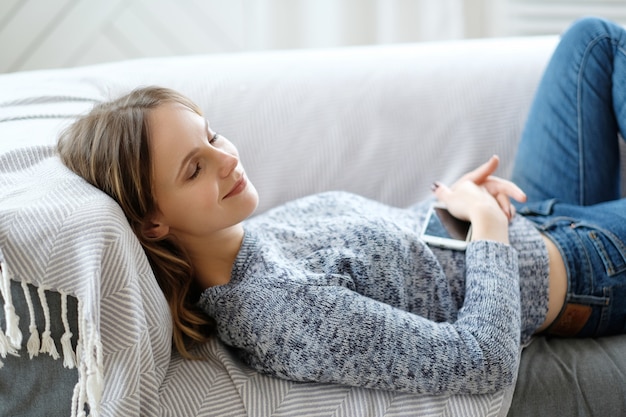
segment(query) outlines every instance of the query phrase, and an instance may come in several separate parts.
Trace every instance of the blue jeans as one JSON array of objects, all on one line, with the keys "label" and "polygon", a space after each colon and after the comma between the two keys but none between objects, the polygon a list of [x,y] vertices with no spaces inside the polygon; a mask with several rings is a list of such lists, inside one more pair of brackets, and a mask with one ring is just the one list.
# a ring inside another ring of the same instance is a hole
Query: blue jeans
[{"label": "blue jeans", "polygon": [[626,31],[610,22],[595,18],[586,18],[575,23],[563,36],[549,63],[538,89],[520,143],[512,178],[527,194],[529,202],[518,206],[519,212],[534,222],[541,231],[554,241],[563,256],[568,275],[568,287],[565,306],[550,333],[564,336],[597,336],[626,332],[626,200],[620,198],[619,134],[626,132]]}]

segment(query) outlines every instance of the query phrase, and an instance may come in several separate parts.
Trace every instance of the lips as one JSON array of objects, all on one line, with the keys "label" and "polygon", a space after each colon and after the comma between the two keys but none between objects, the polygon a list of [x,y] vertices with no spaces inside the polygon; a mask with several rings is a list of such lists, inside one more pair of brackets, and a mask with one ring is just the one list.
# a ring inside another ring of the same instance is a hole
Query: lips
[{"label": "lips", "polygon": [[241,178],[236,182],[231,190],[223,197],[224,199],[238,195],[240,193],[246,188],[247,184],[247,180],[245,176],[245,174],[242,174]]}]

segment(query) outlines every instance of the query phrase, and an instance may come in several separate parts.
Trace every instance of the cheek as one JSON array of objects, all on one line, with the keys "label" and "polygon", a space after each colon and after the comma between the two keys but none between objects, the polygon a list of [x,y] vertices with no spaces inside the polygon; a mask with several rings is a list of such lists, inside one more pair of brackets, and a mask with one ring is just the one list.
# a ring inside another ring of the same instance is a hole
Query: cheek
[{"label": "cheek", "polygon": [[197,207],[201,205],[201,200],[202,196],[198,192],[194,197],[194,193],[188,192],[186,193],[169,193],[160,195],[157,201],[158,207],[161,212],[170,222],[175,223],[183,221],[192,214]]},{"label": "cheek", "polygon": [[219,189],[217,181],[205,180],[207,181],[200,181],[184,193],[180,198],[178,204],[183,213],[192,209],[201,213],[214,209],[218,205]]},{"label": "cheek", "polygon": [[193,184],[188,184],[178,189],[160,190],[161,192],[156,194],[157,206],[170,225],[180,225],[198,221],[206,218],[207,214],[215,211],[219,204],[218,200],[219,196],[219,187],[217,181],[206,175],[196,179]]}]

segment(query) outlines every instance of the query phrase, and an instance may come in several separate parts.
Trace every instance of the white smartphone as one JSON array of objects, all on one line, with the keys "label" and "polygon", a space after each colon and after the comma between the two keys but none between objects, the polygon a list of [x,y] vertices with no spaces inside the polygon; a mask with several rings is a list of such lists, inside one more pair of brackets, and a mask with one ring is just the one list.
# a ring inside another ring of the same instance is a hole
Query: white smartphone
[{"label": "white smartphone", "polygon": [[471,223],[466,221],[461,220],[451,215],[444,205],[437,203],[430,208],[421,235],[422,240],[430,245],[457,250],[465,250],[471,238]]}]

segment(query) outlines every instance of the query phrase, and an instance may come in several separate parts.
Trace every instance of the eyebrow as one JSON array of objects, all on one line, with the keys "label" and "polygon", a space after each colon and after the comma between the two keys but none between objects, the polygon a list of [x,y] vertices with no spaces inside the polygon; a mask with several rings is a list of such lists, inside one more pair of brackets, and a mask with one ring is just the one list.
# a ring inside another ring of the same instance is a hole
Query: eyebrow
[{"label": "eyebrow", "polygon": [[[183,174],[188,163],[198,152],[200,148],[198,147],[193,147],[186,155],[182,160],[179,166],[178,175],[177,173],[176,179],[180,179]],[[204,119],[205,125],[205,131],[208,132],[209,128],[208,120],[206,118]]]}]

